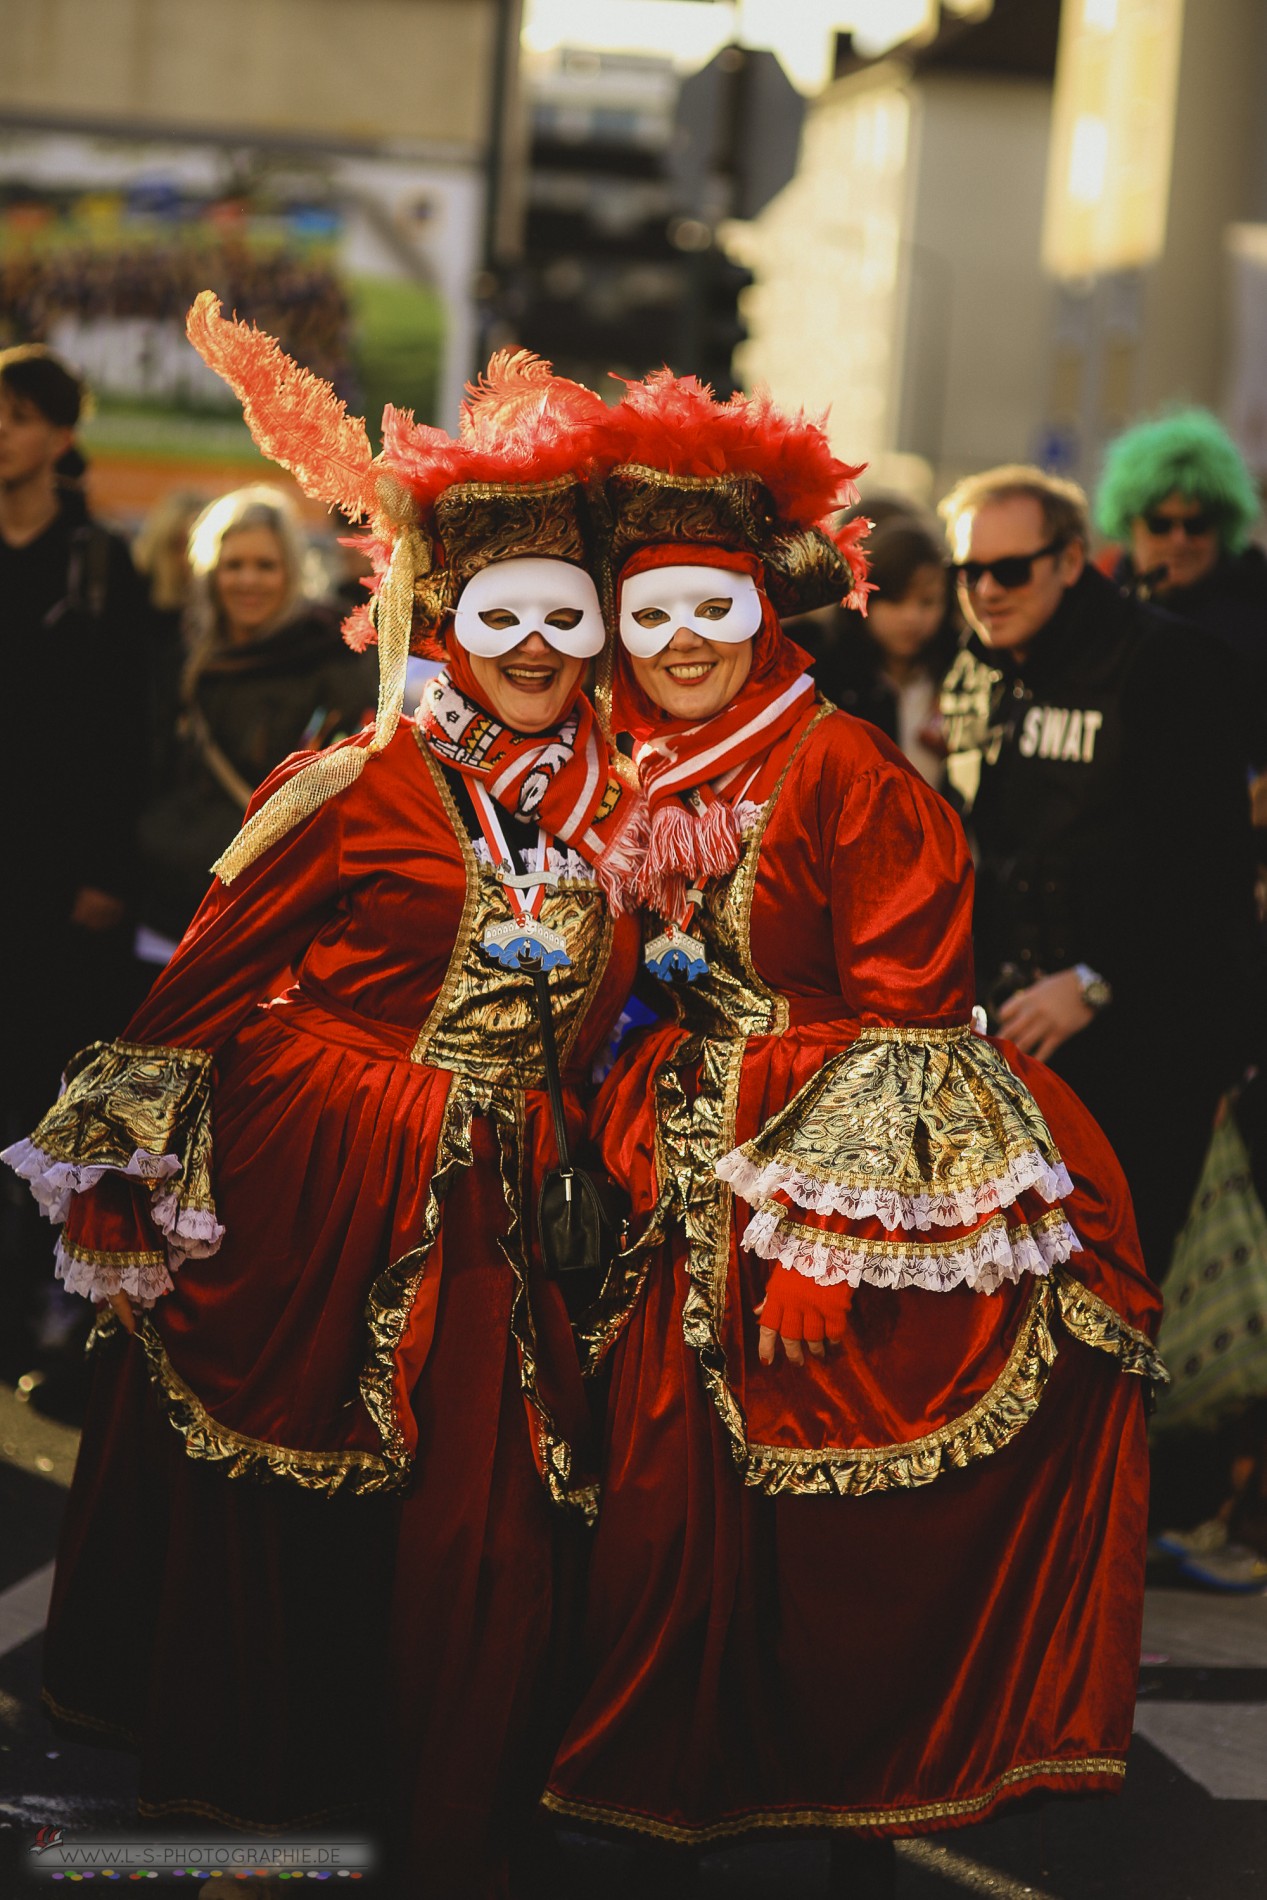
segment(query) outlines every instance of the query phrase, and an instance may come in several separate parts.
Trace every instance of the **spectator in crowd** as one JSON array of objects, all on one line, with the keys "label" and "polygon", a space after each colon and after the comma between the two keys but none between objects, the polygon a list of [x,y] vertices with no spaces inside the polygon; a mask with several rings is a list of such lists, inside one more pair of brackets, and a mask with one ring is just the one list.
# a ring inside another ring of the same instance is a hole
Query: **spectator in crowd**
[{"label": "spectator in crowd", "polygon": [[[135,817],[144,769],[145,653],[140,633],[145,601],[124,542],[91,518],[78,479],[85,467],[74,440],[86,394],[76,374],[42,346],[22,345],[0,352],[0,638],[8,719],[0,781],[6,824],[6,881],[11,901],[0,966],[0,1089],[8,1134],[22,1130],[56,1084],[67,1048],[117,1031],[126,1009],[128,964],[127,908],[133,885]],[[44,1283],[47,1235],[9,1234],[14,1271],[6,1276],[7,1297],[19,1302],[14,1325],[0,1328],[19,1357],[30,1351],[30,1273]]]},{"label": "spectator in crowd", "polygon": [[960,604],[973,632],[947,677],[942,698],[951,779],[964,798],[979,860],[974,935],[979,990],[996,1028],[1055,1069],[1079,1092],[1117,1149],[1132,1190],[1146,1261],[1161,1278],[1197,1179],[1219,1097],[1241,1070],[1247,1039],[1253,944],[1251,856],[1242,765],[1226,738],[1234,690],[1218,643],[1122,593],[1087,562],[1088,520],[1082,490],[1036,469],[1013,465],[963,481],[943,502]]},{"label": "spectator in crowd", "polygon": [[148,717],[149,721],[151,784],[166,785],[172,771],[172,755],[177,739],[181,681],[186,657],[184,626],[192,580],[189,564],[189,540],[193,525],[210,500],[210,496],[177,489],[163,496],[148,513],[131,547],[135,565],[148,586],[150,611],[147,623],[149,674]]},{"label": "spectator in crowd", "polygon": [[836,609],[813,671],[821,689],[836,705],[870,722],[895,741],[928,783],[939,789],[946,771],[936,722],[937,692],[957,646],[955,625],[948,612],[947,581],[940,542],[932,527],[913,515],[891,515],[867,538],[866,547],[875,591],[869,598],[866,616],[847,608]]},{"label": "spectator in crowd", "polygon": [[233,492],[211,503],[196,520],[189,538],[190,591],[184,619],[188,653],[181,681],[177,736],[161,782],[141,819],[142,885],[137,953],[145,963],[165,963],[207,891],[212,865],[237,833],[252,791],[290,752],[321,747],[358,728],[376,700],[376,673],[372,655],[355,655],[342,643],[338,613],[302,594],[303,543],[294,510],[283,490],[259,483]]},{"label": "spectator in crowd", "polygon": [[1260,773],[1267,765],[1267,555],[1249,539],[1260,505],[1255,483],[1233,441],[1215,417],[1202,409],[1185,409],[1147,421],[1125,432],[1110,445],[1095,502],[1096,525],[1122,548],[1114,576],[1120,584],[1141,590],[1169,611],[1208,630],[1236,654],[1249,679],[1252,758]]}]

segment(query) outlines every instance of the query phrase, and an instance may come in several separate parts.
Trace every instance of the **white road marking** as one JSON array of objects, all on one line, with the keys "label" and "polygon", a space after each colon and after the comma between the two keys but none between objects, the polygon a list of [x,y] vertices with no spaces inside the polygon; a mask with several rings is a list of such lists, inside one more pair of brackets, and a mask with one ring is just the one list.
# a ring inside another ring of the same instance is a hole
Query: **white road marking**
[{"label": "white road marking", "polygon": [[1142,1647],[1145,1651],[1164,1653],[1172,1665],[1203,1667],[1267,1667],[1267,1595],[1237,1595],[1205,1594],[1190,1590],[1152,1589],[1146,1592]]},{"label": "white road marking", "polygon": [[1267,1802],[1267,1704],[1204,1704],[1197,1702],[1163,1703],[1150,1700],[1136,1707],[1135,1730],[1216,1799]]},{"label": "white road marking", "polygon": [[47,1620],[55,1564],[51,1561],[19,1582],[0,1593],[0,1657],[19,1647],[43,1629]]}]

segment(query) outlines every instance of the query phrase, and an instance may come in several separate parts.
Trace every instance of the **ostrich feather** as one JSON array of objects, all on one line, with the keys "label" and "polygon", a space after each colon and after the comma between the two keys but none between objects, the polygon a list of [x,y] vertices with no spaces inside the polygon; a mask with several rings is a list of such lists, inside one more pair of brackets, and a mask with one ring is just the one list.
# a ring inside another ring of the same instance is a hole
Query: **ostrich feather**
[{"label": "ostrich feather", "polygon": [[373,454],[363,420],[350,417],[329,383],[297,364],[272,337],[254,326],[222,316],[219,300],[210,289],[199,294],[187,315],[186,332],[195,349],[237,394],[254,441],[266,456],[290,470],[308,495],[360,519],[374,504]]}]

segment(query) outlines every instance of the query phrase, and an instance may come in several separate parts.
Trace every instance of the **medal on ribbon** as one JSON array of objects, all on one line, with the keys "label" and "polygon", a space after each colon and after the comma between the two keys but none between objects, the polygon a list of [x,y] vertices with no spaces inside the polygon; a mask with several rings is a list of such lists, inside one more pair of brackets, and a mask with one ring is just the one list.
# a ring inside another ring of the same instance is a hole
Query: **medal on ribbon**
[{"label": "medal on ribbon", "polygon": [[510,971],[548,971],[572,967],[565,936],[542,922],[540,916],[546,884],[554,879],[547,869],[548,837],[543,828],[538,831],[538,867],[526,878],[512,872],[510,854],[492,801],[479,784],[472,787],[476,811],[494,863],[503,866],[502,883],[511,915],[508,921],[488,927],[481,939],[481,949],[491,961]]},{"label": "medal on ribbon", "polygon": [[705,946],[700,939],[687,933],[678,924],[670,924],[667,930],[648,942],[643,950],[643,961],[649,972],[663,982],[683,980],[689,983],[706,973],[708,964]]}]

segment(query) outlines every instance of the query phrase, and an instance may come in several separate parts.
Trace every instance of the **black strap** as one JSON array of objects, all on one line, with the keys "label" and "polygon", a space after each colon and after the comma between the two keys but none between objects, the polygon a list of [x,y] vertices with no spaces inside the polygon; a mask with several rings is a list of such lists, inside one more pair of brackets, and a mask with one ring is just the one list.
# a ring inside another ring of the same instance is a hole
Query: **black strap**
[{"label": "black strap", "polygon": [[563,1096],[551,1007],[548,976],[542,969],[530,971],[540,1028],[544,1065],[555,1130],[560,1168],[566,1173],[571,1172],[571,1165]]}]

